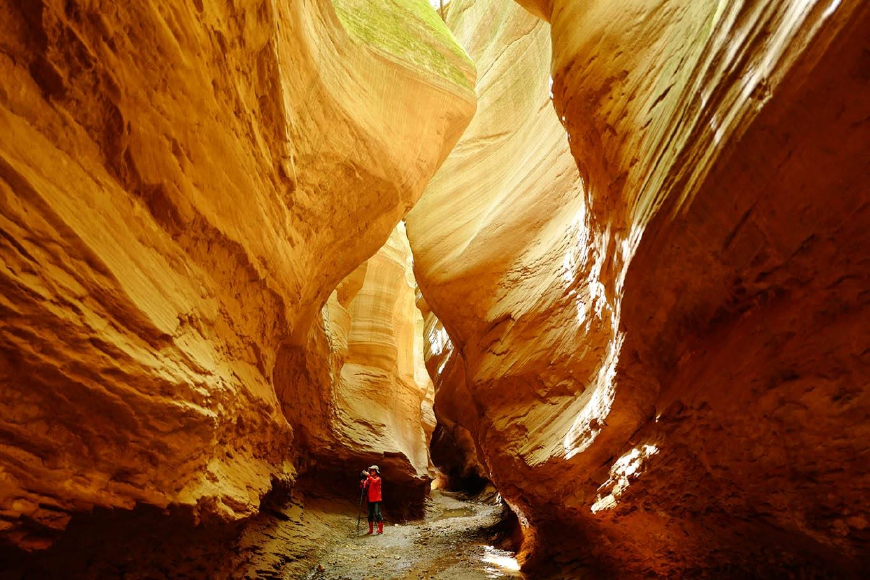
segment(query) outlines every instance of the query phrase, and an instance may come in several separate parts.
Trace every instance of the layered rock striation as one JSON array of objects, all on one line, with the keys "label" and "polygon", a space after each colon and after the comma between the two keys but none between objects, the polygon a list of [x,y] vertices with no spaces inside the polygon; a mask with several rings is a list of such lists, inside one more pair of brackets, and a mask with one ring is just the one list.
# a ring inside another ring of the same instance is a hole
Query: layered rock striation
[{"label": "layered rock striation", "polygon": [[413,276],[411,253],[404,226],[400,222],[382,249],[343,280],[331,295],[322,312],[322,323],[313,327],[306,347],[282,357],[277,372],[288,375],[281,382],[294,390],[295,398],[283,397],[285,412],[292,424],[300,425],[297,435],[305,439],[308,451],[307,466],[318,482],[330,481],[353,497],[358,493],[355,474],[374,463],[378,465],[384,478],[385,510],[392,517],[419,514],[431,478],[428,445],[434,425],[431,397],[434,389],[423,359],[422,313],[416,307],[416,283]]},{"label": "layered rock striation", "polygon": [[[867,415],[867,296],[868,166],[867,38],[870,10],[864,3],[852,2],[522,2],[551,27],[514,7],[455,0],[448,22],[478,65],[478,114],[407,220],[419,286],[450,340],[450,360],[435,363],[436,411],[469,430],[491,476],[527,528],[526,557],[561,551],[551,564],[593,568],[603,575],[749,574],[773,576],[799,569],[808,574],[857,575],[867,561]],[[452,404],[441,406],[443,384]],[[550,82],[555,115],[546,96]]]},{"label": "layered rock striation", "polygon": [[[393,31],[390,45],[365,32],[380,27],[384,12],[361,10],[352,1],[281,3],[242,0],[223,3],[137,0],[107,7],[79,1],[4,2],[0,2],[0,307],[0,528],[3,538],[25,548],[43,547],[73,514],[96,507],[183,506],[197,519],[231,520],[252,514],[274,482],[292,482],[304,441],[293,436],[309,426],[292,424],[282,410],[301,404],[288,374],[279,372],[283,353],[306,345],[312,325],[335,286],[383,244],[460,135],[474,109],[473,67],[424,2],[399,2],[414,32]],[[425,471],[425,459],[416,447],[413,461]]]}]

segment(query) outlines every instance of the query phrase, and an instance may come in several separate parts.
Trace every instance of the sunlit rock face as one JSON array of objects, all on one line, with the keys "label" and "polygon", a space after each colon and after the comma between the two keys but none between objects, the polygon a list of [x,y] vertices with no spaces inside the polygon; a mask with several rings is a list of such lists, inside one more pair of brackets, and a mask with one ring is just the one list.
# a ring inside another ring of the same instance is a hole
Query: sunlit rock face
[{"label": "sunlit rock face", "polygon": [[[482,433],[494,418],[509,432],[517,417],[525,415],[540,395],[539,385],[524,381],[495,389],[490,380],[508,381],[536,373],[540,361],[529,355],[544,322],[566,297],[561,285],[570,261],[583,259],[572,254],[585,212],[582,184],[564,132],[553,111],[549,99],[549,26],[511,3],[452,2],[447,23],[478,65],[478,114],[407,220],[421,290],[434,315],[427,318],[428,366],[435,379],[439,430],[433,444],[433,458],[455,483],[489,475],[479,463],[472,434]],[[552,335],[543,347],[556,365],[569,363],[576,346],[578,309],[571,307],[560,322],[552,322]],[[506,436],[521,446],[524,435],[518,431]]]},{"label": "sunlit rock face", "polygon": [[599,336],[606,347],[609,329],[582,304],[593,310],[596,290],[574,282],[574,270],[581,263],[592,269],[596,259],[583,244],[589,236],[583,186],[562,125],[554,114],[549,97],[549,26],[514,4],[458,2],[452,3],[448,23],[478,66],[478,111],[466,132],[407,219],[418,280],[432,315],[426,316],[427,363],[436,383],[435,407],[440,426],[432,447],[434,460],[455,480],[488,476],[487,469],[479,466],[475,443],[481,448],[500,490],[509,498],[520,495],[514,484],[530,485],[525,473],[508,474],[502,470],[522,455],[535,464],[562,450],[563,437],[573,421],[566,412],[550,425],[553,409],[574,404],[579,387],[570,377],[586,377],[597,360],[576,357],[578,345],[588,332]]},{"label": "sunlit rock face", "polygon": [[[868,260],[868,66],[865,45],[870,26],[866,2],[577,2],[556,0],[528,6],[551,22],[554,114],[547,101],[549,50],[546,25],[502,4],[453,2],[448,22],[478,64],[479,109],[474,121],[407,220],[420,287],[446,331],[464,374],[466,420],[496,484],[527,525],[527,556],[561,551],[555,558],[527,561],[622,575],[743,574],[775,576],[796,569],[855,576],[866,556],[868,465],[862,458],[868,436]],[[562,164],[569,146],[577,168]]]},{"label": "sunlit rock face", "polygon": [[312,328],[308,345],[298,358],[290,356],[278,363],[279,372],[290,372],[285,382],[297,398],[282,397],[286,413],[292,423],[300,426],[296,434],[306,440],[311,467],[325,480],[335,479],[335,484],[357,494],[355,474],[373,464],[378,464],[385,480],[385,508],[400,514],[422,509],[423,496],[430,478],[428,444],[434,424],[431,397],[434,389],[423,359],[422,315],[416,306],[416,284],[413,276],[411,252],[403,224],[399,224],[381,250],[344,279],[332,294],[322,312],[322,323]]},{"label": "sunlit rock face", "polygon": [[[474,110],[473,67],[425,3],[398,2],[414,38],[392,33],[392,44],[366,32],[382,26],[383,10],[361,10],[351,1],[330,2],[175,2],[135,0],[101,8],[86,2],[4,2],[0,2],[0,282],[0,525],[5,538],[26,548],[44,546],[50,531],[63,529],[71,513],[98,506],[131,508],[135,503],[188,506],[198,518],[233,519],[252,514],[272,480],[289,482],[296,470],[290,459],[303,445],[280,409],[304,403],[275,368],[281,352],[305,344],[312,322],[336,285],[382,245],[457,139]],[[414,464],[426,468],[425,453],[415,447]],[[358,351],[351,332],[348,360]],[[405,437],[403,429],[383,437]]]}]

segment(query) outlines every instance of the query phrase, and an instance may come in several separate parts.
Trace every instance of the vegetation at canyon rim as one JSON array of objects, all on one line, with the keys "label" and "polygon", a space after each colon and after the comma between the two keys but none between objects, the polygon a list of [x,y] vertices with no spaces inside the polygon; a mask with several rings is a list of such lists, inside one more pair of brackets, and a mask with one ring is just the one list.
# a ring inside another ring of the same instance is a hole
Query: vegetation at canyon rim
[{"label": "vegetation at canyon rim", "polygon": [[[410,0],[403,2],[369,2],[365,0],[335,0],[333,4],[342,23],[350,33],[370,46],[407,60],[412,66],[435,71],[441,76],[472,91],[473,87],[465,71],[475,69],[466,52],[455,41],[452,34],[443,21],[430,8],[424,0]],[[445,57],[445,52],[449,52],[451,58]]]}]

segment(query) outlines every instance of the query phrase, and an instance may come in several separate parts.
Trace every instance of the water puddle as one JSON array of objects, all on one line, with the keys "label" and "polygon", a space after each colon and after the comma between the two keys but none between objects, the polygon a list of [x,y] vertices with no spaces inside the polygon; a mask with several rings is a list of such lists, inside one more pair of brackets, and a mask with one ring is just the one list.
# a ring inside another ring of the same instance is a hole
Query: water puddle
[{"label": "water puddle", "polygon": [[451,518],[466,517],[474,515],[474,510],[470,507],[463,507],[459,508],[447,509],[441,512],[438,516],[434,518],[434,521],[438,521]]},{"label": "water puddle", "polygon": [[514,553],[498,549],[491,546],[484,546],[481,558],[487,578],[523,578],[520,568]]}]

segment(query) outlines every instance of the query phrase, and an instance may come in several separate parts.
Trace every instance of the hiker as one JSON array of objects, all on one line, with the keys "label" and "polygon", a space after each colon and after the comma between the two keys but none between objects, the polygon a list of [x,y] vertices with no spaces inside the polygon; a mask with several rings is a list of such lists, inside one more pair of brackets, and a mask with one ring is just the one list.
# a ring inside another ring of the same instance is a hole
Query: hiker
[{"label": "hiker", "polygon": [[382,481],[379,473],[379,469],[377,465],[373,465],[368,469],[368,473],[365,480],[361,481],[361,488],[367,491],[369,529],[368,534],[373,534],[374,521],[378,521],[378,529],[377,534],[383,534],[383,518],[381,512],[382,493],[381,488]]}]

